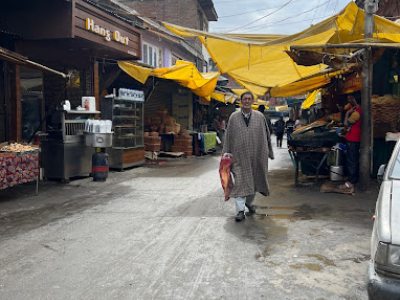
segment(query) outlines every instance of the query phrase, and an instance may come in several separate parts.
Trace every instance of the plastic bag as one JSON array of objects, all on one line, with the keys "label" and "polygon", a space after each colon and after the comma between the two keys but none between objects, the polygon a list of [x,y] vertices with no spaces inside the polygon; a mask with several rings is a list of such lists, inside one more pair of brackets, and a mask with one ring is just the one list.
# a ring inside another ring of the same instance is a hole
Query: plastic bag
[{"label": "plastic bag", "polygon": [[229,200],[230,196],[230,193],[232,189],[234,182],[233,174],[231,173],[232,157],[231,155],[223,155],[221,159],[219,169],[219,171],[221,182],[222,187],[224,191],[225,201]]}]

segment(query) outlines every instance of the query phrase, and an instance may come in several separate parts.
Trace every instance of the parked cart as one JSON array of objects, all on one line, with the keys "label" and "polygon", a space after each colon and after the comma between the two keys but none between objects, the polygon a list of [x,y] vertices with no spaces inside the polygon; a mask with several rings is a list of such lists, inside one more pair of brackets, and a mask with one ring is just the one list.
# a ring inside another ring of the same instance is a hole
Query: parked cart
[{"label": "parked cart", "polygon": [[328,170],[327,165],[327,160],[328,156],[331,151],[331,148],[324,148],[326,147],[318,148],[296,147],[289,147],[289,154],[291,158],[295,168],[295,186],[299,186],[299,176],[300,170],[304,175],[311,176],[315,176],[315,182],[317,182],[322,171]]}]

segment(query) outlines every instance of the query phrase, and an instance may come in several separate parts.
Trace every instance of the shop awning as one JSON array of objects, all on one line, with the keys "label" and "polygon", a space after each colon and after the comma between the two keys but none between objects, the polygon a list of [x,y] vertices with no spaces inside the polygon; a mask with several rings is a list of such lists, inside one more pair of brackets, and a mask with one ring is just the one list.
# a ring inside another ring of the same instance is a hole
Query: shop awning
[{"label": "shop awning", "polygon": [[49,72],[60,76],[67,79],[67,75],[63,73],[48,67],[35,62],[29,60],[28,58],[21,55],[17,53],[4,48],[0,47],[0,59],[1,59],[20,65],[24,65],[37,69],[47,72]]},{"label": "shop awning", "polygon": [[[286,52],[292,46],[338,44],[362,41],[364,34],[364,11],[358,8],[355,3],[351,1],[343,11],[299,33],[290,36],[273,38],[266,42],[261,42],[260,37],[253,41],[222,34],[214,34],[195,30],[167,23],[163,24],[172,32],[183,37],[196,37],[204,44],[221,73],[225,73],[249,90],[258,95],[271,89],[271,94],[275,96],[290,96],[312,90],[328,83],[330,78],[322,77],[317,80],[313,80],[313,84],[303,80],[307,78],[318,77],[327,69],[327,65],[321,64],[306,66],[296,64]],[[384,43],[400,43],[400,25],[378,16],[374,16],[375,20],[374,40]],[[305,88],[291,89],[287,86],[295,82],[306,83]]]},{"label": "shop awning", "polygon": [[308,92],[324,86],[330,83],[332,78],[342,74],[348,73],[352,71],[350,67],[349,69],[344,69],[337,71],[331,71],[327,70],[309,78],[305,78],[295,82],[278,87],[272,88],[271,91],[271,95],[274,97],[286,97],[305,94]]},{"label": "shop awning", "polygon": [[309,109],[312,105],[316,104],[316,100],[318,99],[318,95],[319,95],[321,91],[320,89],[315,89],[317,90],[312,91],[303,102],[301,106],[301,109]]},{"label": "shop awning", "polygon": [[154,69],[146,67],[140,66],[134,63],[126,61],[122,61],[118,62],[119,67],[131,77],[144,84],[147,80],[149,76],[175,81],[182,86],[188,88],[196,95],[210,99],[210,97],[214,91],[220,74],[218,72],[200,73],[194,64],[186,61],[178,60],[174,66],[166,68],[158,68]]}]

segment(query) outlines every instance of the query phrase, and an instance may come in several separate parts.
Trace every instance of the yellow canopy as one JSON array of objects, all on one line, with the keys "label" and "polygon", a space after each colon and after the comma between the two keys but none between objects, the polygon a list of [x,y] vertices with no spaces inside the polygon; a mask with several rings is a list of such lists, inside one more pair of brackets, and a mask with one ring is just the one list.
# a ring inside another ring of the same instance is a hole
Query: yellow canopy
[{"label": "yellow canopy", "polygon": [[275,97],[286,97],[296,95],[306,94],[309,91],[311,91],[328,84],[333,77],[349,72],[351,70],[345,69],[337,71],[330,72],[309,78],[303,79],[280,87],[276,87],[271,89],[271,95]]},{"label": "yellow canopy", "polygon": [[307,97],[303,102],[301,106],[301,109],[308,109],[313,105],[315,104],[319,94],[321,90],[320,89],[316,89],[307,96]]},{"label": "yellow canopy", "polygon": [[232,91],[233,92],[239,97],[244,93],[248,91],[247,89],[235,88],[237,89],[231,89]]},{"label": "yellow canopy", "polygon": [[219,102],[226,103],[233,103],[235,102],[237,97],[234,94],[221,92],[219,91],[215,91],[211,94],[211,98]]},{"label": "yellow canopy", "polygon": [[119,61],[118,64],[121,69],[129,75],[140,82],[145,83],[150,75],[151,76],[175,81],[181,85],[192,90],[192,92],[201,97],[210,98],[215,89],[219,75],[219,72],[200,73],[194,64],[186,61],[178,60],[174,66],[166,68],[160,68],[154,69],[140,66],[128,61]]},{"label": "yellow canopy", "polygon": [[[316,45],[347,43],[363,40],[364,36],[364,11],[358,8],[354,2],[350,2],[343,11],[297,34],[284,37],[268,37],[265,42],[259,37],[252,41],[248,37],[242,38],[233,35],[215,34],[199,31],[175,25],[164,23],[167,28],[174,33],[183,37],[197,37],[204,45],[215,62],[221,73],[226,73],[236,81],[255,94],[261,95],[269,90],[273,96],[284,96],[297,95],[324,85],[330,81],[330,77],[323,74],[327,66],[322,64],[311,66],[299,66],[284,52],[294,45]],[[400,42],[400,25],[375,15],[375,28],[374,37],[377,41],[386,42]],[[295,82],[299,82],[301,86],[287,86]],[[303,82],[302,80],[314,77],[318,78]]]}]

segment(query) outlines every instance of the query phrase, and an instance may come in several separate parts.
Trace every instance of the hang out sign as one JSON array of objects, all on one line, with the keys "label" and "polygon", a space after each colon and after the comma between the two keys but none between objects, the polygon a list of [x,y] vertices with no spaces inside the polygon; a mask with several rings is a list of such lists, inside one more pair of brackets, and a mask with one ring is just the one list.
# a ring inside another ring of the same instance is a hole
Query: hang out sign
[{"label": "hang out sign", "polygon": [[95,24],[94,20],[90,18],[86,18],[85,23],[85,29],[92,32],[96,34],[104,37],[106,41],[111,42],[109,41],[114,41],[120,43],[124,45],[128,45],[129,41],[129,39],[127,36],[123,36],[118,30],[112,31],[103,27],[99,25]]}]

